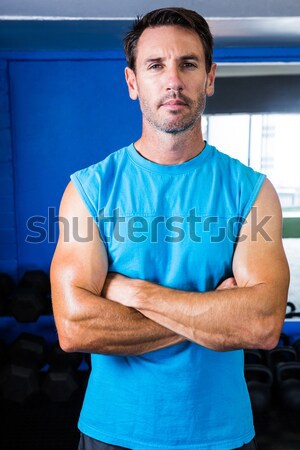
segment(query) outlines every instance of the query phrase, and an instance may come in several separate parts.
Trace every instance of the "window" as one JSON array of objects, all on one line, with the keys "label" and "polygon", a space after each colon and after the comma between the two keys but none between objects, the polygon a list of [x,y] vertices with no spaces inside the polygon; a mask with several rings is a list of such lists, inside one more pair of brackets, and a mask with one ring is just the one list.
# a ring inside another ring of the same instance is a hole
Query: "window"
[{"label": "window", "polygon": [[257,170],[266,174],[278,192],[283,211],[291,211],[300,217],[300,142],[299,138],[300,126],[300,114],[218,114],[204,116],[203,121],[204,137],[213,146]]},{"label": "window", "polygon": [[[214,114],[203,116],[203,122],[204,138],[212,145],[216,146],[219,150],[237,159],[256,170],[266,174],[276,189],[280,199],[283,211],[283,243],[290,268],[291,277],[288,300],[295,305],[296,311],[300,313],[300,302],[299,298],[300,282],[299,274],[300,266],[300,177],[300,140],[298,136],[300,129],[300,114]],[[294,318],[289,320],[299,320],[299,318]]]}]

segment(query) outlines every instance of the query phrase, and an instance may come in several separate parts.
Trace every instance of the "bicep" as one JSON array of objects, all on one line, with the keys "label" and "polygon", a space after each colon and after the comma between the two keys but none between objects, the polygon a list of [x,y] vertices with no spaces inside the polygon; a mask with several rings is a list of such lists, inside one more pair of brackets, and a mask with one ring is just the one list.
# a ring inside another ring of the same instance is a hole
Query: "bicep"
[{"label": "bicep", "polygon": [[233,271],[237,284],[241,287],[252,286],[263,283],[271,283],[286,292],[289,282],[289,270],[282,242],[282,215],[281,208],[277,193],[270,181],[266,179],[252,208],[241,229],[233,261]]},{"label": "bicep", "polygon": [[70,182],[65,191],[61,202],[59,215],[60,219],[60,229],[58,243],[52,260],[50,273],[51,279],[51,288],[55,298],[61,298],[65,297],[70,289],[78,287],[86,290],[96,295],[100,295],[107,273],[107,257],[104,245],[100,238],[97,226],[84,204],[72,182]]}]

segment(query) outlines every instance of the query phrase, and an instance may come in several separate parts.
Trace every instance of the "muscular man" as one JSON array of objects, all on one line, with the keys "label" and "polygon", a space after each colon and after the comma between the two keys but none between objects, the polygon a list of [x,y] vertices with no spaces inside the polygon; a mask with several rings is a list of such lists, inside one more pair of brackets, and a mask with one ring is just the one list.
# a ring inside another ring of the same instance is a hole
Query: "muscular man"
[{"label": "muscular man", "polygon": [[[58,243],[51,266],[51,278],[54,314],[61,346],[66,351],[91,352],[92,368],[78,424],[81,435],[79,449],[204,450],[255,449],[253,419],[244,373],[243,348],[271,349],[277,344],[285,317],[289,272],[281,238],[281,207],[274,187],[266,177],[224,154],[202,139],[201,122],[207,96],[213,96],[216,66],[212,61],[213,40],[206,20],[195,12],[181,8],[167,8],[150,12],[136,21],[124,40],[128,66],[125,73],[130,99],[139,99],[142,115],[142,134],[139,140],[109,155],[105,160],[73,174],[61,201],[60,215],[68,220],[69,232],[67,237],[62,224]],[[79,240],[75,236],[89,236]]]}]

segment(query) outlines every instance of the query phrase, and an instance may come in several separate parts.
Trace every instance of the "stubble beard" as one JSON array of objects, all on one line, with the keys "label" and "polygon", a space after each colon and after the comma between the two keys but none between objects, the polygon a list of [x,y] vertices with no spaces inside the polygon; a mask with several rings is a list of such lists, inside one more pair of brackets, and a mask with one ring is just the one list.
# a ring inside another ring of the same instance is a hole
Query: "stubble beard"
[{"label": "stubble beard", "polygon": [[[182,133],[192,128],[200,118],[205,110],[206,102],[206,98],[205,94],[201,93],[196,101],[187,100],[184,96],[184,100],[188,105],[188,112],[183,113],[181,110],[169,110],[166,118],[160,118],[158,114],[153,113],[153,109],[145,99],[139,98],[140,105],[143,117],[152,127],[159,131],[170,134],[177,134]],[[161,106],[159,106],[156,110],[160,111]],[[177,98],[182,99],[182,97],[174,97]]]}]

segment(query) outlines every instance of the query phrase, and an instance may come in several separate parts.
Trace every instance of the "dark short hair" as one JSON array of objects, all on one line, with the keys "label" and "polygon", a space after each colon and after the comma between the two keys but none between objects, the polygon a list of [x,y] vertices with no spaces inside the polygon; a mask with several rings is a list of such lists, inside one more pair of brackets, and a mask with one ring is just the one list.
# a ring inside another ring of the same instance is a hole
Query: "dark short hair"
[{"label": "dark short hair", "polygon": [[136,50],[139,39],[145,29],[168,25],[176,25],[195,31],[198,35],[204,48],[206,68],[207,73],[210,71],[212,63],[213,45],[213,38],[208,23],[201,15],[194,11],[180,7],[171,7],[167,8],[162,8],[151,11],[143,16],[138,16],[134,22],[131,28],[126,34],[123,40],[125,56],[127,61],[128,67],[135,71],[136,67]]}]

